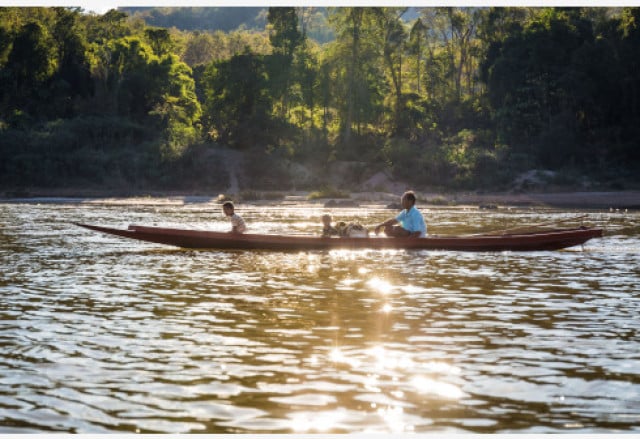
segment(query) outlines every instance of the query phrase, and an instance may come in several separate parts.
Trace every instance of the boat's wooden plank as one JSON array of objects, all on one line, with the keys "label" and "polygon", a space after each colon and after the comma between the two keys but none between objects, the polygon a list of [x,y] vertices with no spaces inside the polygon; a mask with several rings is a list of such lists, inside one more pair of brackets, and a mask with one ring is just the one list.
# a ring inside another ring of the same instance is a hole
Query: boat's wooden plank
[{"label": "boat's wooden plank", "polygon": [[555,250],[582,244],[592,238],[602,236],[602,229],[589,228],[585,227],[534,233],[499,235],[431,236],[424,238],[392,238],[380,237],[358,238],[325,238],[313,236],[297,236],[254,234],[234,234],[221,232],[132,225],[126,230],[76,223],[78,225],[92,230],[124,237],[185,248],[208,249],[252,249],[275,250],[317,250],[338,248],[351,249],[412,249],[478,251],[502,251],[507,250],[520,251]]}]

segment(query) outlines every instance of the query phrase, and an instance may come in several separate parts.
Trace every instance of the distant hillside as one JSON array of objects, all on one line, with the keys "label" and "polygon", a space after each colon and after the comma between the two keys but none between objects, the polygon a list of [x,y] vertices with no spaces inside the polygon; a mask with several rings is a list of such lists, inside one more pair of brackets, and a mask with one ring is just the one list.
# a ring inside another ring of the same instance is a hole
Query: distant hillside
[{"label": "distant hillside", "polygon": [[[134,17],[141,18],[149,26],[169,28],[173,27],[185,31],[218,31],[228,32],[240,29],[262,31],[266,28],[268,8],[252,7],[121,7],[117,9]],[[305,15],[306,30],[308,37],[322,44],[331,41],[335,38],[333,31],[327,24],[328,9],[324,7],[304,7]],[[408,7],[402,16],[402,21],[411,22],[420,16],[420,8]]]},{"label": "distant hillside", "polygon": [[132,16],[143,19],[147,25],[159,27],[175,27],[179,29],[191,31],[198,30],[220,30],[226,32],[240,28],[261,30],[265,28],[267,12],[267,8],[248,7],[128,7],[121,7],[120,10]]},{"label": "distant hillside", "polygon": [[[134,17],[141,18],[147,25],[151,26],[168,28],[173,27],[186,31],[219,31],[228,32],[240,29],[255,30],[260,31],[266,29],[268,8],[250,7],[121,7],[120,10]],[[305,8],[305,21],[307,25],[307,36],[323,44],[334,39],[333,31],[327,26],[326,19],[327,12],[325,8]]]}]

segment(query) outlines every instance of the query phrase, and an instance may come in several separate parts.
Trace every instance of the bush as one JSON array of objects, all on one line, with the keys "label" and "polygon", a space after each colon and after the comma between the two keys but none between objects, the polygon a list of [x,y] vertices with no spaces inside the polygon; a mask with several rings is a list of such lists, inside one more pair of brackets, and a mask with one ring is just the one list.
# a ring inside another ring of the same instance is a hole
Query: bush
[{"label": "bush", "polygon": [[311,200],[325,198],[340,198],[344,199],[346,198],[350,198],[350,196],[347,192],[341,191],[332,187],[324,187],[317,191],[312,192],[308,195],[308,199]]}]

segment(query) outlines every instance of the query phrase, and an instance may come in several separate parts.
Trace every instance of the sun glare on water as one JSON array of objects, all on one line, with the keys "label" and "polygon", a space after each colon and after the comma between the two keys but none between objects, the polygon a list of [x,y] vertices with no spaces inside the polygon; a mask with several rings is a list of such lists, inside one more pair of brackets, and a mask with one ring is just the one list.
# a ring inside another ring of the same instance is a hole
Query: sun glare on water
[{"label": "sun glare on water", "polygon": [[360,360],[353,358],[348,357],[342,352],[340,348],[335,348],[331,350],[329,357],[332,362],[338,364],[344,364],[354,368],[358,368],[361,364]]},{"label": "sun glare on water", "polygon": [[342,409],[332,410],[332,411],[316,413],[311,413],[305,412],[293,414],[290,424],[292,431],[299,433],[318,433],[327,432],[335,429],[337,425],[346,420],[347,415],[345,410]]},{"label": "sun glare on water", "polygon": [[429,394],[448,399],[456,400],[465,396],[465,393],[456,385],[435,380],[421,376],[415,376],[411,381],[411,383],[418,392],[424,394]]},{"label": "sun glare on water", "polygon": [[386,295],[390,294],[393,291],[394,287],[392,284],[385,280],[377,277],[374,277],[367,281],[367,286],[380,293]]}]

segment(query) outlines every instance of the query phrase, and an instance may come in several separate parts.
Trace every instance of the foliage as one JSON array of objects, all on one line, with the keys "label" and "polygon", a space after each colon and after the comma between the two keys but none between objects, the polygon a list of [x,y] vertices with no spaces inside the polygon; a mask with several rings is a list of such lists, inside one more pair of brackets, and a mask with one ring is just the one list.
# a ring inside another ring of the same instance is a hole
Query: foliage
[{"label": "foliage", "polygon": [[29,131],[13,128],[3,130],[0,145],[0,184],[8,188],[20,182],[35,186],[90,187],[104,186],[113,188],[124,187],[128,184],[144,185],[155,178],[153,164],[157,166],[156,152],[152,140],[155,134],[146,127],[118,117],[81,117],[73,119],[58,120],[31,127]]},{"label": "foliage", "polygon": [[326,198],[336,198],[343,199],[350,198],[350,195],[346,192],[335,188],[330,186],[327,186],[320,189],[321,190],[314,191],[309,194],[307,198],[311,200]]},{"label": "foliage", "polygon": [[[212,188],[225,186],[226,173],[211,152],[220,144],[245,151],[250,159],[247,172],[256,187],[273,190],[330,181],[323,173],[333,161],[354,161],[373,171],[385,168],[410,184],[460,188],[504,188],[516,174],[535,168],[565,171],[564,175],[588,175],[613,181],[638,178],[640,131],[640,8],[421,8],[373,7],[263,9],[254,30],[238,29],[234,23],[255,13],[242,8],[128,8],[135,16],[116,9],[101,15],[87,14],[76,8],[2,8],[0,14],[0,181],[3,186],[61,186],[79,184],[131,187]],[[318,175],[292,179],[294,162],[308,164]],[[222,20],[229,27],[187,26],[199,17],[206,21]],[[326,36],[323,46],[310,38],[311,34]]]},{"label": "foliage", "polygon": [[204,73],[203,81],[206,92],[205,99],[206,104],[205,123],[208,132],[212,139],[220,143],[246,148],[257,143],[261,143],[268,139],[260,139],[270,121],[271,97],[266,86],[267,82],[267,75],[264,57],[250,53],[244,53],[235,56],[228,60],[211,64]]},{"label": "foliage", "polygon": [[[556,169],[577,164],[583,167],[600,160],[609,166],[619,159],[609,153],[631,136],[637,135],[636,124],[631,118],[638,113],[637,101],[640,91],[630,85],[631,69],[635,68],[639,34],[625,34],[623,21],[615,19],[598,35],[592,21],[575,9],[543,9],[525,22],[522,27],[506,36],[503,41],[495,42],[484,66],[491,104],[495,110],[496,134],[500,141],[511,146],[512,153],[530,156],[528,166]],[[623,15],[638,14],[637,10],[625,10]],[[602,140],[612,146],[601,151]],[[630,160],[638,160],[630,148]],[[617,23],[616,30],[612,32],[611,26]],[[633,46],[631,53],[622,52]]]}]

